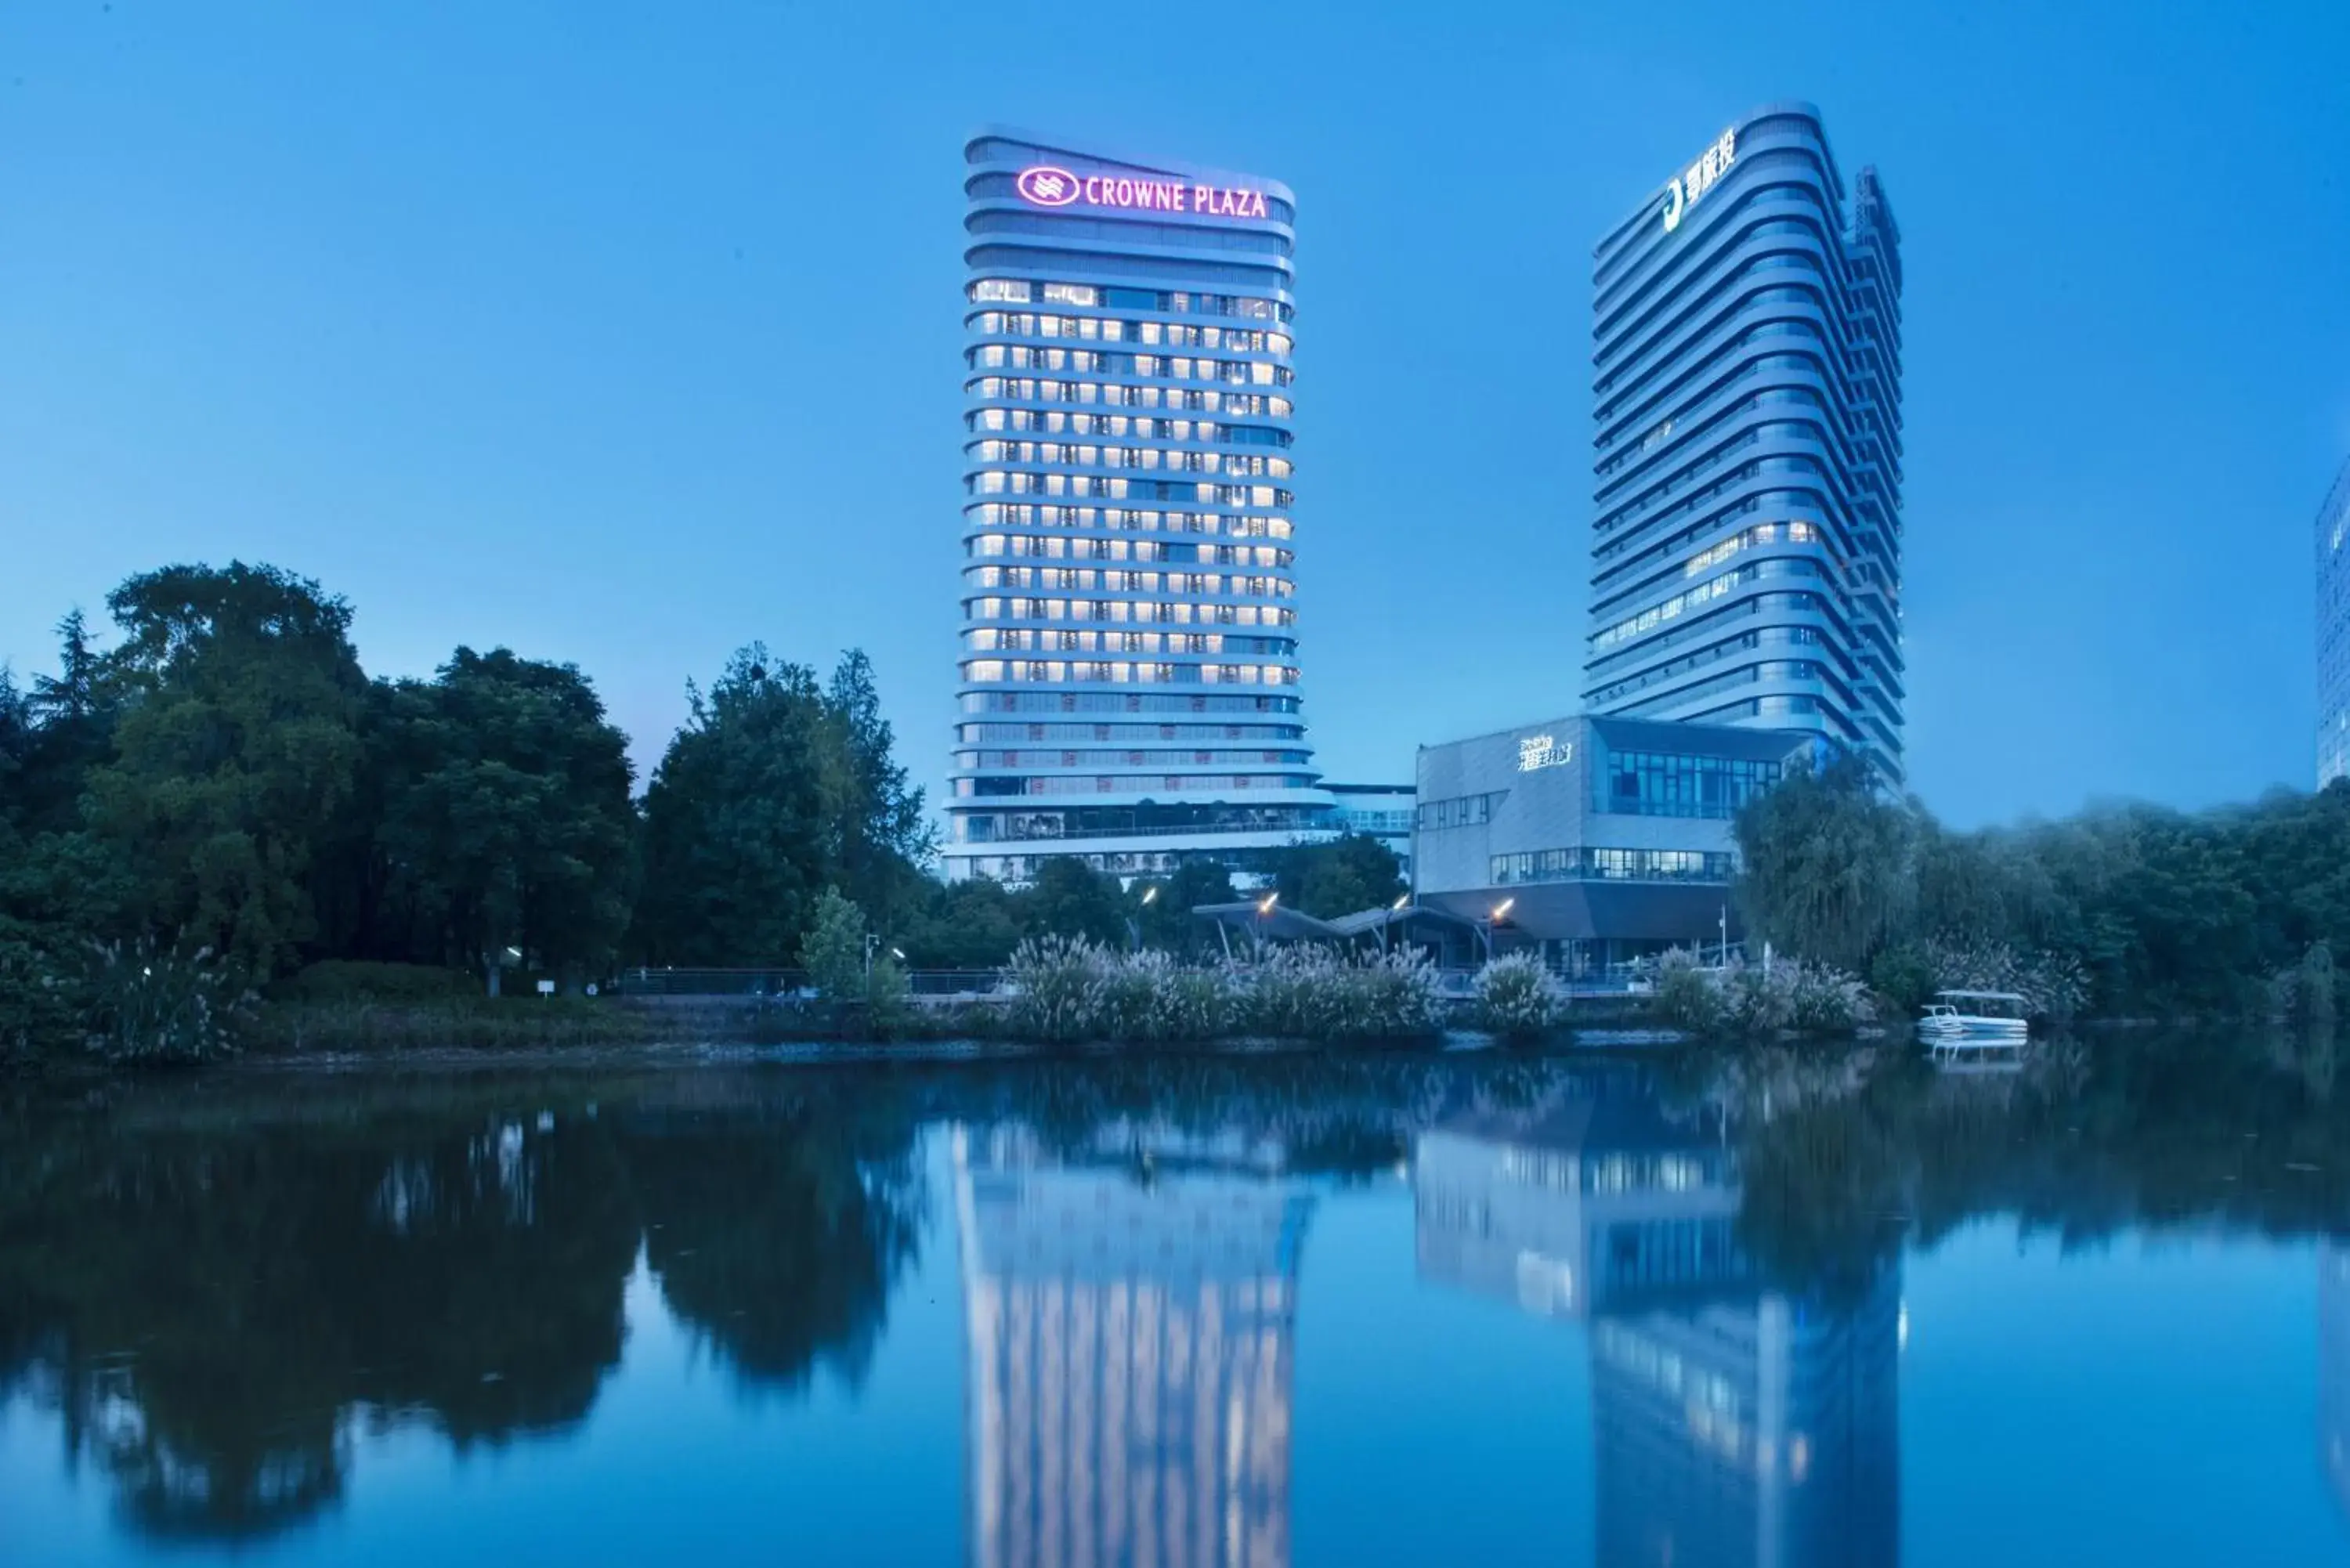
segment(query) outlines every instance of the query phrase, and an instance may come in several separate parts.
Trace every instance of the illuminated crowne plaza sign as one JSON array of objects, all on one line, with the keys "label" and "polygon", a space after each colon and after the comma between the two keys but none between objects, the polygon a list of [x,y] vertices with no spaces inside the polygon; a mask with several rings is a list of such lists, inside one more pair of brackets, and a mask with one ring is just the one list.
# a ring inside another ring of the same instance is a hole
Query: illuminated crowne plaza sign
[{"label": "illuminated crowne plaza sign", "polygon": [[1260,219],[1269,216],[1263,191],[1099,174],[1080,175],[1052,165],[1033,165],[1022,171],[1014,182],[1019,194],[1031,204],[1047,207],[1064,207],[1081,202],[1088,206]]},{"label": "illuminated crowne plaza sign", "polygon": [[1524,772],[1567,765],[1574,758],[1572,742],[1561,743],[1554,735],[1544,733],[1521,738],[1518,742],[1519,750],[1518,771]]},{"label": "illuminated crowne plaza sign", "polygon": [[1664,229],[1669,233],[1678,228],[1686,212],[1733,165],[1736,149],[1734,130],[1728,130],[1686,171],[1675,176],[1669,184],[1663,214]]}]

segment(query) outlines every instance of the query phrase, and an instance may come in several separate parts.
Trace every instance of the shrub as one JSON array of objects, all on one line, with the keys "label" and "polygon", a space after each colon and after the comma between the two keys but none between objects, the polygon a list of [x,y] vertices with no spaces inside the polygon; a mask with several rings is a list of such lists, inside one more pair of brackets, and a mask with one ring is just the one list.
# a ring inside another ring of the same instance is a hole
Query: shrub
[{"label": "shrub", "polygon": [[88,983],[91,1006],[88,1041],[90,1048],[119,1064],[176,1064],[211,1061],[234,1052],[239,1030],[249,1022],[248,994],[209,947],[188,958],[147,940],[126,950],[121,943],[93,945]]},{"label": "shrub", "polygon": [[1680,949],[1664,957],[1658,989],[1659,1012],[1677,1026],[1696,1033],[1728,1033],[1763,1038],[1789,1030],[1812,1033],[1847,1033],[1874,1017],[1866,990],[1857,980],[1832,967],[1786,960],[1776,961],[1769,970],[1735,961],[1721,969],[1704,970],[1694,952]]},{"label": "shrub", "polygon": [[1727,1012],[1724,1000],[1696,951],[1689,949],[1675,949],[1666,953],[1659,962],[1656,992],[1658,1012],[1670,1025],[1695,1033],[1713,1033],[1722,1027]]},{"label": "shrub", "polygon": [[1488,962],[1477,975],[1475,1014],[1479,1027],[1510,1038],[1531,1038],[1555,1028],[1564,1022],[1568,1002],[1565,992],[1544,965],[1532,952],[1519,952]]},{"label": "shrub", "polygon": [[307,1002],[369,1001],[390,1002],[438,1002],[482,995],[483,981],[464,971],[432,966],[372,961],[331,960],[314,963],[268,989],[271,1001]]},{"label": "shrub", "polygon": [[1186,967],[1161,951],[1148,950],[1129,956],[1103,956],[1101,1034],[1113,1039],[1142,1041],[1198,1041],[1216,1038],[1229,1032],[1234,1021],[1233,985],[1228,970]]},{"label": "shrub", "polygon": [[1249,1026],[1263,1033],[1325,1041],[1411,1038],[1437,1033],[1441,1025],[1436,976],[1424,956],[1415,951],[1343,956],[1325,947],[1301,944],[1276,950],[1249,976],[1243,1012]]},{"label": "shrub", "polygon": [[1107,953],[1086,938],[1051,935],[1024,940],[1014,951],[1004,974],[1014,992],[1005,1020],[1009,1032],[1018,1037],[1050,1043],[1067,1043],[1097,1036],[1106,1013],[1109,962]]},{"label": "shrub", "polygon": [[1934,988],[2012,992],[2023,997],[2027,1013],[2033,1018],[2064,1021],[2075,1015],[2087,999],[2087,981],[2079,961],[2072,955],[2045,950],[2023,952],[2004,942],[1938,940],[1927,943],[1924,951],[1934,971]]}]

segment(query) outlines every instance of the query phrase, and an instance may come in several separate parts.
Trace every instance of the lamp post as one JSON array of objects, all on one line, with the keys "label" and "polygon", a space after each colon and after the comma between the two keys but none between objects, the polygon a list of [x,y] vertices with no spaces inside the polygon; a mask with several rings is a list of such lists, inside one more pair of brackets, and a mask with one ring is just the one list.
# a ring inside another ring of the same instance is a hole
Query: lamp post
[{"label": "lamp post", "polygon": [[1265,938],[1265,923],[1274,909],[1279,896],[1277,889],[1259,901],[1256,906],[1256,940],[1260,960]]},{"label": "lamp post", "polygon": [[1485,940],[1486,957],[1489,963],[1495,959],[1495,948],[1493,937],[1493,929],[1506,916],[1514,904],[1514,895],[1504,899],[1493,909],[1480,927]]},{"label": "lamp post", "polygon": [[[1127,923],[1129,929],[1131,950],[1139,952],[1141,943],[1139,915],[1128,917]],[[1139,909],[1146,909],[1153,904],[1160,889],[1159,886],[1155,884],[1146,888],[1139,902]]]},{"label": "lamp post", "polygon": [[[1389,950],[1389,927],[1394,923],[1391,919],[1381,923],[1380,931],[1382,956],[1386,956]],[[1411,895],[1408,892],[1396,899],[1390,907],[1390,916],[1404,910],[1409,903]]]}]

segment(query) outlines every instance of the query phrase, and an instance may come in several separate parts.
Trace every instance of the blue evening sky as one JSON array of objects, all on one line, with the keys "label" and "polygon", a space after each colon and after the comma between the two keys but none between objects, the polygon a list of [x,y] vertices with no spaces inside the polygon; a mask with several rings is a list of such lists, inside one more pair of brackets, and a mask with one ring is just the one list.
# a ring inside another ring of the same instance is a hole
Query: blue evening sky
[{"label": "blue evening sky", "polygon": [[17,0],[0,12],[0,660],[46,667],[51,622],[132,572],[177,559],[276,561],[351,597],[370,671],[425,674],[459,642],[578,662],[650,763],[683,710],[683,686],[751,638],[821,666],[853,643],[872,652],[904,756],[936,794],[951,717],[957,574],[962,139],[992,119],[1280,177],[1300,192],[1299,567],[1308,716],[1332,777],[1408,780],[1415,744],[1572,711],[1579,687],[1589,501],[1589,245],[1741,111],[1782,98],[1818,103],[1846,171],[1879,165],[1905,234],[1908,706],[1914,786],[1947,818],[1966,825],[2126,794],[2192,807],[2312,775],[2312,522],[2350,434],[2350,8],[2336,0],[2012,5],[1060,5],[234,4]]}]

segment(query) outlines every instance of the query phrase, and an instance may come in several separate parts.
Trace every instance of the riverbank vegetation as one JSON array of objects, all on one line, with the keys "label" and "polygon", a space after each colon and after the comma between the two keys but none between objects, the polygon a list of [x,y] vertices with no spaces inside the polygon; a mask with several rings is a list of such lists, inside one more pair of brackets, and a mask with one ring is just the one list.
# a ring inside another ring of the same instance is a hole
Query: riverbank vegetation
[{"label": "riverbank vegetation", "polygon": [[2338,952],[2350,939],[2350,783],[2309,794],[2279,791],[2253,805],[2189,814],[2140,804],[2099,806],[2066,819],[1960,833],[1943,826],[1918,802],[1874,794],[1856,763],[1794,775],[1746,808],[1734,825],[1742,866],[1737,893],[1752,954],[1762,947],[1859,976],[1905,1017],[1940,986],[2020,992],[2041,1019],[2251,1016],[2287,996],[2277,977],[2299,973],[2319,944]]},{"label": "riverbank vegetation", "polygon": [[[628,966],[810,967],[827,1015],[796,1023],[885,1035],[908,1030],[904,969],[999,969],[1023,942],[1055,936],[1203,960],[1215,943],[1188,910],[1237,897],[1222,869],[1195,866],[1128,888],[1069,857],[1051,858],[1027,888],[935,880],[922,792],[907,782],[864,655],[849,651],[827,678],[750,643],[706,685],[688,682],[688,714],[637,798],[625,737],[577,667],[458,646],[429,680],[369,677],[351,641],[352,605],[315,582],[270,566],[170,566],[130,578],[108,597],[109,634],[74,612],[60,624],[56,671],[22,682],[0,668],[0,1060],[92,1052],[118,1061],[202,1060],[244,1042],[391,1039],[446,1025],[494,1039],[601,1038],[578,1008],[542,1010],[542,983],[567,997]],[[1394,857],[1372,840],[1353,838],[1280,852],[1271,870],[1286,906],[1329,916],[1391,900],[1402,888]]]}]

